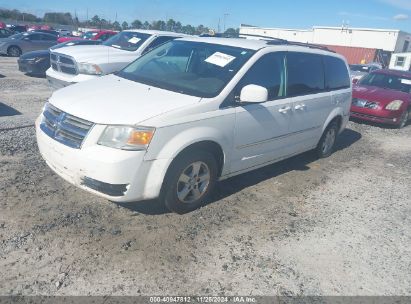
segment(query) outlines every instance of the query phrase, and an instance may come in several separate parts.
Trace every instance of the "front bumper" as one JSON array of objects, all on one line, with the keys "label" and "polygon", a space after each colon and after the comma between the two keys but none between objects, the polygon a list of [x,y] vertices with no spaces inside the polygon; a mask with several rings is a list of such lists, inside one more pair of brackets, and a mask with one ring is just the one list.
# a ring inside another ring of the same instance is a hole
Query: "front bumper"
[{"label": "front bumper", "polygon": [[351,108],[351,117],[359,119],[373,122],[386,124],[397,125],[400,123],[401,113],[402,115],[402,110],[395,111],[391,111],[383,109],[367,109],[359,107],[353,106]]},{"label": "front bumper", "polygon": [[164,173],[169,162],[168,160],[144,161],[145,151],[125,151],[106,147],[98,145],[96,143],[105,126],[99,125],[95,125],[85,140],[81,149],[75,149],[64,145],[56,141],[47,135],[40,129],[41,115],[36,122],[36,134],[39,150],[49,167],[56,173],[71,184],[112,201],[121,202],[131,202],[150,199],[158,197],[161,189]]},{"label": "front bumper", "polygon": [[18,60],[18,64],[19,70],[20,71],[24,73],[40,75],[45,75],[45,71],[40,64],[37,64],[29,61],[23,60]]},{"label": "front bumper", "polygon": [[67,74],[53,70],[52,68],[49,68],[46,72],[47,79],[51,88],[55,90],[63,88],[76,83],[85,81],[98,78],[99,76],[90,75],[86,75],[82,74],[74,75]]}]

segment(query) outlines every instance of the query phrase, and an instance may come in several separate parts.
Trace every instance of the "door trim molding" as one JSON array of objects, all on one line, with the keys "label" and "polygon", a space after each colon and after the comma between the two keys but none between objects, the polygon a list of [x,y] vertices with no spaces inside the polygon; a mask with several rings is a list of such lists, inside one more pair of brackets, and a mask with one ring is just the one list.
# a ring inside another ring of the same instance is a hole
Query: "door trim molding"
[{"label": "door trim molding", "polygon": [[270,142],[276,140],[287,138],[287,137],[303,133],[315,130],[320,128],[323,126],[319,125],[321,126],[317,126],[302,130],[285,134],[260,141],[252,143],[239,146],[236,147],[236,149],[242,149],[258,145]]}]

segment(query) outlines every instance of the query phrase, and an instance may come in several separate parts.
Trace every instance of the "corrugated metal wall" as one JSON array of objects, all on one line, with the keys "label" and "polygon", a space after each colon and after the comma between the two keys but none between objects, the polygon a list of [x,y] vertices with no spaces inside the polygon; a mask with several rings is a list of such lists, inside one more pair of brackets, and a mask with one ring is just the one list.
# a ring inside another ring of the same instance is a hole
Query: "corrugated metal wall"
[{"label": "corrugated metal wall", "polygon": [[349,64],[353,64],[370,63],[376,61],[377,61],[377,54],[378,50],[376,49],[367,48],[353,47],[341,46],[329,45],[325,45],[326,47],[335,52],[344,56],[347,60]]}]

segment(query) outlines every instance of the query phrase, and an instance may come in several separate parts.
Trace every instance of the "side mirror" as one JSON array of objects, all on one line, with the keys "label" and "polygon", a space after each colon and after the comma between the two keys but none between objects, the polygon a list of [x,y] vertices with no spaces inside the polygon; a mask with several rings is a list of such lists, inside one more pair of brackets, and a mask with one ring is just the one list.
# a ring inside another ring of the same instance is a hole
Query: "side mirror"
[{"label": "side mirror", "polygon": [[251,84],[246,86],[242,88],[240,96],[240,102],[251,103],[262,103],[267,101],[268,99],[268,90],[264,87],[256,85]]}]

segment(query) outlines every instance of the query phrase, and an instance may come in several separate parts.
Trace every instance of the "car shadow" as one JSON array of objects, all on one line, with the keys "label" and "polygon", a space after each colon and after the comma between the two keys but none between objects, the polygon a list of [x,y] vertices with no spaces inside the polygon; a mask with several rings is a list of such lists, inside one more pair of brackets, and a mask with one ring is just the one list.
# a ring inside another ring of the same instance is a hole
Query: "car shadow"
[{"label": "car shadow", "polygon": [[24,75],[29,77],[36,78],[42,78],[42,79],[46,78],[46,75],[42,75],[36,74],[27,73]]},{"label": "car shadow", "polygon": [[[212,204],[218,201],[241,191],[246,188],[253,186],[264,181],[281,175],[291,171],[306,171],[310,169],[308,165],[318,159],[312,151],[307,152],[265,167],[248,172],[217,183],[215,191],[210,201],[207,205]],[[160,215],[170,213],[170,211],[158,200],[147,200],[149,201],[144,201],[129,203],[115,203],[120,206],[135,212],[147,215]],[[346,129],[339,135],[335,148],[335,152],[345,150],[362,138],[361,134],[351,129]]]},{"label": "car shadow", "polygon": [[12,116],[21,115],[21,112],[20,112],[13,108],[5,104],[0,102],[0,117]]}]

